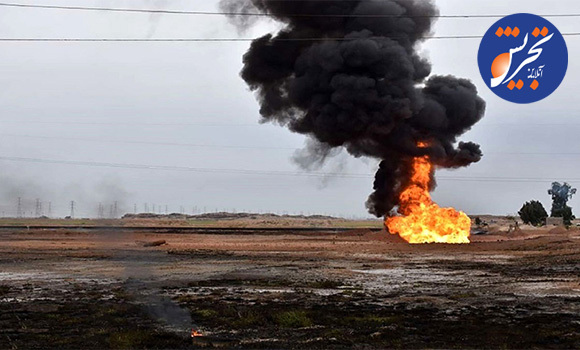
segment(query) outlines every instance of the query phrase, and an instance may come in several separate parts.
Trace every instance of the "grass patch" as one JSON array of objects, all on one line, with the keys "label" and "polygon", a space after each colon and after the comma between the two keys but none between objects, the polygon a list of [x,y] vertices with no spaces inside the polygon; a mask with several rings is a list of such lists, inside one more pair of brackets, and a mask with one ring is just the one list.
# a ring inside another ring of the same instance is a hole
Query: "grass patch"
[{"label": "grass patch", "polygon": [[207,318],[214,318],[218,316],[218,314],[215,310],[207,309],[200,309],[202,310],[197,310],[193,312],[200,317]]},{"label": "grass patch", "polygon": [[308,314],[304,311],[286,311],[274,315],[274,320],[279,327],[288,328],[300,328],[312,326],[313,322],[308,316]]},{"label": "grass patch", "polygon": [[127,331],[119,332],[111,334],[109,341],[110,347],[113,349],[131,349],[140,348],[149,343],[151,335],[151,331],[137,330]]},{"label": "grass patch", "polygon": [[231,323],[234,326],[243,329],[262,326],[264,325],[266,320],[263,316],[258,313],[251,311],[246,311],[248,312],[238,313],[239,318]]}]

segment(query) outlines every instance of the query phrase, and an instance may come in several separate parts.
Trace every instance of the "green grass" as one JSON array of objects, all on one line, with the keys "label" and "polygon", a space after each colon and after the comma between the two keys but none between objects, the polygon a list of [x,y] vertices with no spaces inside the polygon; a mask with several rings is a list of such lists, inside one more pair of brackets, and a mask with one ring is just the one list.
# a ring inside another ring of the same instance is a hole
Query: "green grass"
[{"label": "green grass", "polygon": [[266,322],[266,320],[263,316],[258,313],[249,310],[245,312],[239,312],[237,316],[239,317],[232,322],[232,326],[242,329],[253,328],[257,327],[264,326]]},{"label": "green grass", "polygon": [[286,311],[274,315],[274,319],[277,325],[283,328],[300,328],[312,326],[313,322],[308,316],[308,314],[304,311]]},{"label": "green grass", "polygon": [[358,328],[374,328],[398,323],[402,321],[402,317],[396,316],[381,316],[373,314],[369,314],[356,317],[346,317],[339,321],[342,325],[347,326]]},{"label": "green grass", "polygon": [[196,310],[195,313],[201,317],[208,318],[214,318],[218,316],[218,314],[215,310],[207,309],[203,309],[199,310]]}]

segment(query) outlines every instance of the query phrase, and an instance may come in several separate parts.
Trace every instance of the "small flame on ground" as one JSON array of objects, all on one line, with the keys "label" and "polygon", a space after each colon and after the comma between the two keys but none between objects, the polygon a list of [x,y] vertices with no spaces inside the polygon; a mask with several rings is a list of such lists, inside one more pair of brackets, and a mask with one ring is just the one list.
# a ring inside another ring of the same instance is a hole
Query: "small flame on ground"
[{"label": "small flame on ground", "polygon": [[[469,243],[471,221],[466,214],[453,208],[442,208],[432,201],[429,191],[429,185],[432,169],[432,165],[428,156],[414,157],[413,172],[410,183],[399,196],[399,211],[403,216],[385,218],[385,224],[391,234],[397,234],[406,241],[413,244],[430,243]],[[419,147],[426,147],[426,143],[419,143]]]},{"label": "small flame on ground", "polygon": [[194,329],[192,329],[191,332],[191,336],[192,338],[197,337],[202,337],[203,335],[202,333]]}]

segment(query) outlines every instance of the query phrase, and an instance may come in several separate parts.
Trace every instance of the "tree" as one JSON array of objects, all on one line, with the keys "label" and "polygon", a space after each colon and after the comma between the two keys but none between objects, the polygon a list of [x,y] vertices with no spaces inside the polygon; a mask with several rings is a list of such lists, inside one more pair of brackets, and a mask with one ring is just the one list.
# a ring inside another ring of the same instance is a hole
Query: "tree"
[{"label": "tree", "polygon": [[525,224],[530,224],[536,226],[540,226],[544,224],[546,219],[548,215],[542,204],[539,201],[534,200],[525,203],[522,207],[518,213],[520,217]]},{"label": "tree", "polygon": [[561,209],[553,210],[552,211],[552,217],[562,217],[563,221],[566,226],[571,226],[572,222],[575,218],[575,217],[572,212],[572,208],[568,206],[565,207]]},{"label": "tree", "polygon": [[577,190],[567,183],[560,184],[559,182],[553,182],[551,189],[547,191],[552,197],[553,202],[551,212],[551,217],[562,217],[565,225],[569,226],[571,225],[571,221],[575,219],[575,218],[572,212],[572,208],[567,205],[568,200],[570,200]]}]

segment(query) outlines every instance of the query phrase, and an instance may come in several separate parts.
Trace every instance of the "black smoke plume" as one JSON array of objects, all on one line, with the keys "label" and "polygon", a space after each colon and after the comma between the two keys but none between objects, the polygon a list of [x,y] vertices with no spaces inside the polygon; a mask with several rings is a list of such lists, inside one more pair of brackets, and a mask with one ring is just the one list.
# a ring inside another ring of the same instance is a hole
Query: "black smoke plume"
[{"label": "black smoke plume", "polygon": [[[248,24],[244,16],[236,16],[236,11],[265,13],[284,25],[281,30],[254,40],[243,58],[244,67],[240,75],[256,93],[261,106],[260,111],[263,121],[283,124],[292,131],[307,135],[316,141],[310,143],[313,162],[324,161],[333,149],[342,147],[356,157],[373,157],[381,160],[374,184],[374,190],[367,202],[368,211],[377,216],[387,215],[398,203],[398,195],[408,181],[413,157],[427,155],[439,167],[452,168],[466,166],[481,159],[482,154],[478,145],[470,142],[458,142],[457,138],[471,128],[484,115],[485,103],[478,95],[476,88],[469,80],[448,76],[430,76],[431,64],[417,52],[417,45],[429,35],[438,11],[433,2],[425,0],[327,0],[323,1],[295,0],[222,0],[221,9],[232,13],[232,20],[239,25]],[[425,148],[417,147],[421,141],[430,145]]]}]

